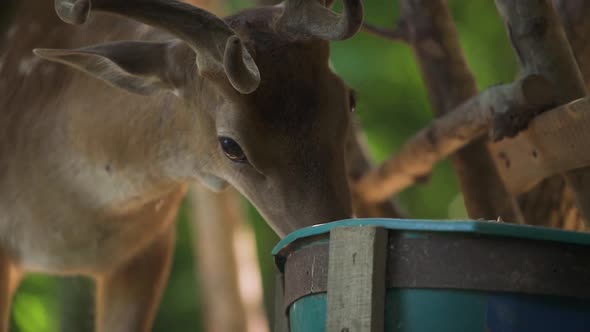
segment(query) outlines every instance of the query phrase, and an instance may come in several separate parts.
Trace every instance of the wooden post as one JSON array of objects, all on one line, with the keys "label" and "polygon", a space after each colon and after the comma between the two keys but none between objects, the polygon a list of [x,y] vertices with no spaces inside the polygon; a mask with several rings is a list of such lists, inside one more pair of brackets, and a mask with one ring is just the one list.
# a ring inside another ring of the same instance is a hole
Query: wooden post
[{"label": "wooden post", "polygon": [[387,230],[375,227],[352,227],[348,228],[334,228],[330,233],[328,280],[327,319],[327,332],[381,332],[384,328],[385,276],[386,268]]}]

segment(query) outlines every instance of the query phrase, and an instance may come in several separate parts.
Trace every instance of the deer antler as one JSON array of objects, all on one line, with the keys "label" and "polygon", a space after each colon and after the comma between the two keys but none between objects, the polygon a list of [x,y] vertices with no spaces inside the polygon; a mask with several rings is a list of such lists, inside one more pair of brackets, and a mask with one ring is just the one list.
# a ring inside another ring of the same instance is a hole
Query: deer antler
[{"label": "deer antler", "polygon": [[225,22],[215,15],[196,7],[174,0],[55,0],[55,8],[58,15],[63,21],[72,24],[81,24],[86,22],[91,11],[101,11],[121,15],[167,31],[182,40],[196,52],[197,65],[201,74],[208,77],[217,77],[224,73],[231,84],[240,93],[247,94],[256,90],[260,82],[260,75],[256,64],[238,36]]},{"label": "deer antler", "polygon": [[296,39],[344,40],[349,38],[356,34],[362,25],[363,19],[363,6],[361,0],[344,0],[344,10],[342,14],[338,14],[329,9],[335,0],[286,0],[280,5],[284,7],[284,13],[277,22],[278,28],[282,30]]}]

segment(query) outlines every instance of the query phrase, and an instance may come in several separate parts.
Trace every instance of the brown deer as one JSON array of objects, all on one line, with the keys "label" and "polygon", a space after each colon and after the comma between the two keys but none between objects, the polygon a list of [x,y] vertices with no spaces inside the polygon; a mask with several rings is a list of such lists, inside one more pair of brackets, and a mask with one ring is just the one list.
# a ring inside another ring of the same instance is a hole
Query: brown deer
[{"label": "brown deer", "polygon": [[[243,193],[280,235],[311,224],[350,217],[352,213],[345,171],[344,140],[350,126],[351,90],[329,69],[329,41],[351,38],[361,27],[363,13],[361,0],[345,0],[342,15],[331,11],[332,0],[288,0],[277,6],[249,9],[223,20],[201,9],[173,0],[55,0],[55,8],[61,20],[81,27],[60,23],[48,14],[45,1],[21,0],[13,23],[0,40],[0,306],[0,331],[7,332],[10,298],[23,272],[88,275],[97,281],[97,331],[149,331],[167,278],[174,239],[174,219],[188,182],[198,181],[217,191],[229,183]],[[34,52],[49,62],[28,56],[32,47],[45,47]],[[81,48],[76,47],[108,40],[120,40]],[[64,69],[54,62],[63,63],[79,71]]]}]

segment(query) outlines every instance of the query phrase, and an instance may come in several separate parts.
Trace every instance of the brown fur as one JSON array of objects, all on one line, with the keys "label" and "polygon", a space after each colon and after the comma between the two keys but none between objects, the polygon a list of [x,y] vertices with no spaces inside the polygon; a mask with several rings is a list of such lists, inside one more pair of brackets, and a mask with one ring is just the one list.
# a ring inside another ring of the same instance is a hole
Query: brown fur
[{"label": "brown fur", "polygon": [[[73,27],[60,22],[53,12],[49,1],[23,0],[12,23],[1,41],[0,96],[0,282],[0,331],[6,331],[8,306],[18,271],[90,275],[98,280],[99,312],[97,324],[102,331],[149,331],[168,272],[173,241],[173,221],[188,182],[198,180],[216,188],[226,181],[235,186],[257,207],[278,233],[284,234],[304,226],[351,216],[350,199],[344,171],[344,137],[349,125],[347,86],[328,68],[329,46],[325,41],[296,42],[285,38],[272,29],[276,9],[252,10],[227,18],[228,24],[236,30],[254,57],[262,78],[259,88],[249,96],[229,91],[198,75],[193,51],[179,41],[171,42],[168,72],[173,81],[183,83],[178,97],[166,90],[150,96],[139,96],[112,87],[85,74],[33,57],[31,49],[38,47],[55,48],[75,48],[109,40],[137,39],[166,40],[171,36],[123,19],[96,14],[90,23],[80,27]],[[232,163],[224,155],[217,142],[219,135],[231,136],[244,148],[251,166]]]}]

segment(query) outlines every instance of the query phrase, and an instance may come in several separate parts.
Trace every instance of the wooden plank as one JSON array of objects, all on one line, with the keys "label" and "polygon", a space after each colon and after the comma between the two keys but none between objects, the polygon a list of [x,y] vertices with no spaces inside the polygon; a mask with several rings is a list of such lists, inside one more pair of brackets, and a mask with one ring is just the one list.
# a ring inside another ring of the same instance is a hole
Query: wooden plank
[{"label": "wooden plank", "polygon": [[551,176],[564,173],[576,169],[590,166],[590,96],[561,106],[537,116],[531,123],[528,129],[511,139],[505,139],[499,142],[490,144],[490,149],[494,155],[498,171],[509,192],[513,194],[522,194],[544,179]]},{"label": "wooden plank", "polygon": [[327,332],[381,332],[384,328],[385,278],[386,266],[387,230],[375,227],[351,227],[349,228],[334,228],[330,234],[327,304]]},{"label": "wooden plank", "polygon": [[289,332],[289,327],[288,316],[285,311],[284,298],[284,280],[283,275],[278,271],[275,276],[275,283],[274,306],[274,321],[273,323],[274,327],[273,332]]}]

